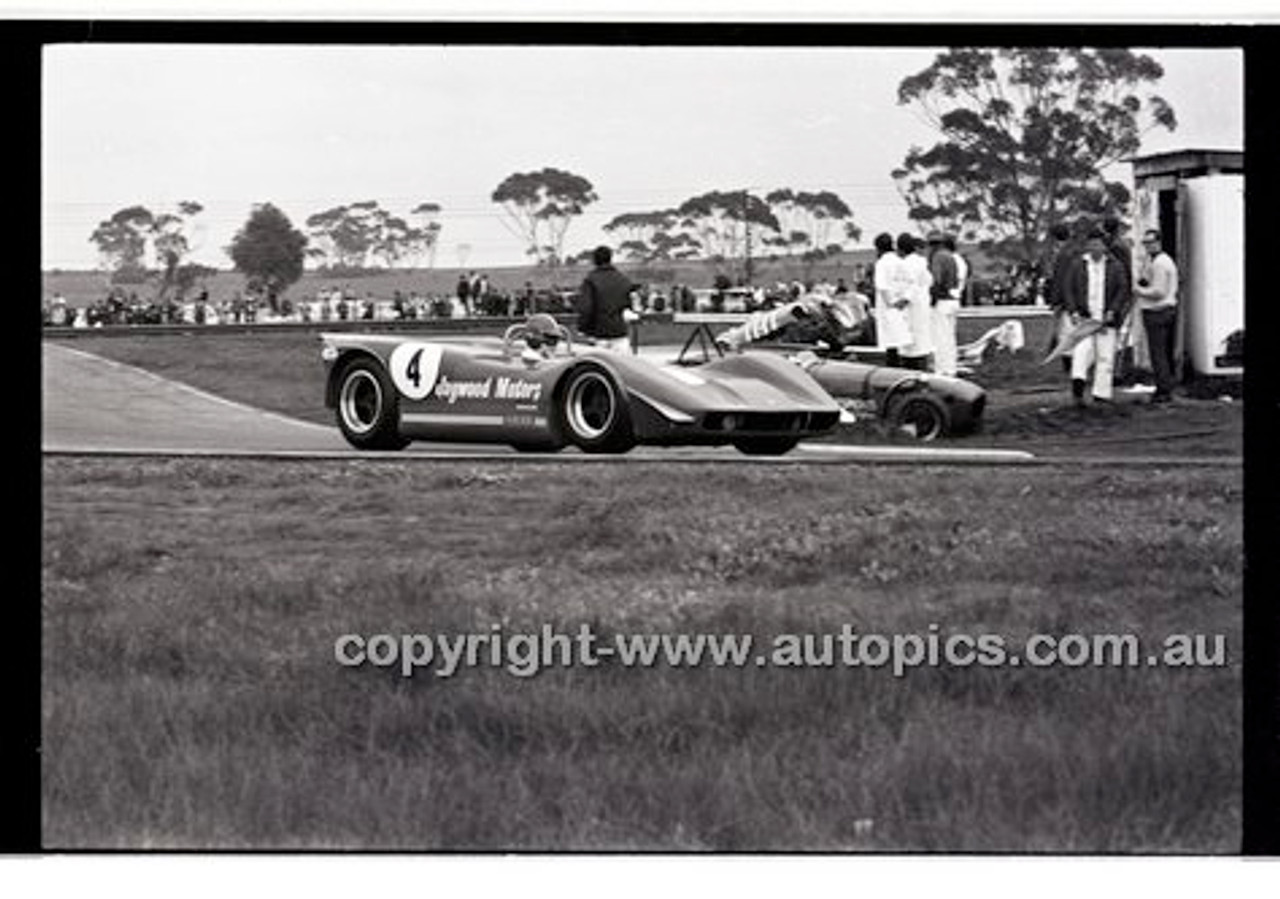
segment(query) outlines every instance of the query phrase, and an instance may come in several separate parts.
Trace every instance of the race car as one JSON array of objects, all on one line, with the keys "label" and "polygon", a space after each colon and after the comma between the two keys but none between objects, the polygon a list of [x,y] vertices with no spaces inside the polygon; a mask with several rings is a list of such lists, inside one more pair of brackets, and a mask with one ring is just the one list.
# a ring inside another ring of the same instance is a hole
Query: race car
[{"label": "race car", "polygon": [[984,388],[967,380],[913,370],[855,361],[842,338],[856,325],[840,302],[828,297],[809,297],[749,315],[745,321],[713,337],[715,344],[728,355],[750,351],[784,357],[801,367],[851,414],[870,413],[887,422],[894,431],[925,441],[973,432],[980,427],[986,402]]},{"label": "race car", "polygon": [[498,337],[423,338],[419,336],[342,333],[323,333],[321,355],[327,370],[325,400],[347,442],[362,450],[400,450],[414,440],[508,444],[522,451],[554,452],[571,445],[589,453],[624,453],[636,445],[732,445],[745,454],[782,454],[802,439],[830,433],[840,421],[841,408],[803,369],[783,359],[764,355],[741,355],[687,363],[619,353],[583,343],[548,314],[537,314]]}]

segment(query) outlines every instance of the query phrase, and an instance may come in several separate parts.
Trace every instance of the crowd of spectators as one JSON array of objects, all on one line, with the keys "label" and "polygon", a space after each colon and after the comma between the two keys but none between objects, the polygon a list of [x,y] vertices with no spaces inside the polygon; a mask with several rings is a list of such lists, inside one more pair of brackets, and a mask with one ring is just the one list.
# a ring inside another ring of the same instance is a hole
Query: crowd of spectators
[{"label": "crowd of spectators", "polygon": [[1049,245],[1041,262],[1046,300],[1056,319],[1050,347],[1070,376],[1075,405],[1110,406],[1114,382],[1133,379],[1134,369],[1150,370],[1155,382],[1151,402],[1157,404],[1172,402],[1176,380],[1175,339],[1179,300],[1179,277],[1177,265],[1165,246],[1165,237],[1157,228],[1143,231],[1139,249],[1125,236],[1126,225],[1113,215],[1098,221],[1081,220],[1072,227],[1063,222],[1051,229]]},{"label": "crowd of spectators", "polygon": [[[114,286],[101,298],[78,307],[57,294],[44,301],[43,321],[46,326],[90,327],[145,324],[196,324],[421,320],[483,316],[522,317],[536,312],[573,313],[577,287],[535,287],[529,282],[514,290],[493,286],[486,275],[473,272],[460,276],[455,290],[447,294],[395,290],[390,297],[357,292],[350,287],[328,286],[305,295],[287,295],[277,300],[242,290],[214,300],[206,288],[180,298],[140,298],[137,291]],[[709,288],[684,284],[651,284],[636,292],[634,306],[640,312],[748,312],[771,308],[817,291],[827,295],[873,297],[872,266],[860,263],[853,265],[849,277],[781,280],[752,286],[719,274]],[[998,268],[985,278],[974,278],[961,299],[963,305],[999,305],[1043,302],[1045,277],[1038,262]]]},{"label": "crowd of spectators", "polygon": [[58,292],[42,306],[43,325],[54,327],[98,327],[110,325],[169,324],[209,324],[221,322],[256,322],[264,304],[251,295],[240,293],[217,302],[211,301],[207,291],[201,291],[193,299],[181,300],[160,298],[140,299],[135,291],[126,292],[119,288],[113,288],[103,297],[79,308],[70,304]]},{"label": "crowd of spectators", "polygon": [[480,316],[524,316],[533,312],[570,313],[573,308],[573,289],[536,289],[529,284],[519,291],[490,290],[464,299],[454,296],[395,290],[390,297],[376,297],[367,290],[362,297],[351,289],[325,288],[301,297],[285,296],[273,303],[268,298],[244,291],[215,300],[204,289],[192,297],[177,299],[140,299],[136,293],[114,288],[99,299],[77,308],[57,293],[45,301],[41,314],[45,326],[87,328],[111,325],[176,324],[305,323],[315,322],[415,320]]}]

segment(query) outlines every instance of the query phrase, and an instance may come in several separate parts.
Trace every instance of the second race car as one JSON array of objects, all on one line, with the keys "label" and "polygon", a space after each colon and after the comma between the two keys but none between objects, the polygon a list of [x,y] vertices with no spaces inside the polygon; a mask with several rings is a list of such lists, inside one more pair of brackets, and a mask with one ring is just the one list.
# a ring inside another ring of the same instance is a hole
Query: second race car
[{"label": "second race car", "polygon": [[980,427],[986,403],[985,389],[968,380],[909,369],[861,362],[852,357],[841,338],[854,324],[838,301],[828,297],[799,299],[770,310],[752,313],[743,322],[713,337],[716,346],[728,356],[741,352],[762,353],[788,358],[808,373],[850,413],[870,412],[886,422],[896,431],[924,441],[972,432]]}]

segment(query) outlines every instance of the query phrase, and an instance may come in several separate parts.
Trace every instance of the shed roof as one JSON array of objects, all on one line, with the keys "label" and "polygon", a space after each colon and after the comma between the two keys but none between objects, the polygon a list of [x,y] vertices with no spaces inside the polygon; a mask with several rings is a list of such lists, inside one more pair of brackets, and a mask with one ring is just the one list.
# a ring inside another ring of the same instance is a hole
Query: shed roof
[{"label": "shed roof", "polygon": [[1170,174],[1188,177],[1216,172],[1244,173],[1244,152],[1240,150],[1206,149],[1182,149],[1130,158],[1135,179]]}]

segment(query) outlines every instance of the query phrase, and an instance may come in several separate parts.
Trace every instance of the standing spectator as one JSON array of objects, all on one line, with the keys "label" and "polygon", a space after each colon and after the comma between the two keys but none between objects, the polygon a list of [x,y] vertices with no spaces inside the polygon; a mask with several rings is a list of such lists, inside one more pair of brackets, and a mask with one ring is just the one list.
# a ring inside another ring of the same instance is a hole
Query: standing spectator
[{"label": "standing spectator", "polygon": [[1116,371],[1124,378],[1128,378],[1132,367],[1134,349],[1132,345],[1133,329],[1133,321],[1132,317],[1139,314],[1133,306],[1133,283],[1135,279],[1133,261],[1133,249],[1131,243],[1124,235],[1127,228],[1116,215],[1108,215],[1102,221],[1102,227],[1108,252],[1116,258],[1125,280],[1125,302],[1129,313],[1119,326],[1118,333]]},{"label": "standing spectator", "polygon": [[1107,249],[1116,259],[1120,264],[1121,270],[1125,277],[1127,286],[1132,276],[1133,266],[1133,252],[1130,243],[1124,236],[1125,227],[1123,223],[1118,217],[1112,215],[1105,218],[1102,225]]},{"label": "standing spectator", "polygon": [[906,295],[909,299],[908,318],[910,323],[911,343],[900,351],[904,367],[923,371],[929,369],[929,358],[933,351],[932,340],[932,310],[930,294],[932,279],[925,253],[926,243],[905,232],[899,235],[898,251],[902,259],[901,277]]},{"label": "standing spectator", "polygon": [[[1076,249],[1072,244],[1070,227],[1064,223],[1055,224],[1050,232],[1053,243],[1043,265],[1045,280],[1043,289],[1045,302],[1054,315],[1054,329],[1049,348],[1049,352],[1066,338],[1072,328],[1071,316],[1066,307],[1065,282],[1067,273],[1079,258]],[[1070,372],[1071,356],[1062,356],[1063,371]]]},{"label": "standing spectator", "polygon": [[618,352],[629,352],[628,326],[623,313],[631,308],[630,294],[633,284],[612,265],[612,252],[608,246],[598,246],[592,253],[594,268],[582,282],[578,298],[578,330],[595,340],[596,344]]},{"label": "standing spectator", "polygon": [[482,294],[481,290],[482,286],[481,278],[474,270],[470,275],[469,285],[470,289],[470,302],[468,308],[468,313],[472,315],[480,314],[482,310],[481,306]]},{"label": "standing spectator", "polygon": [[74,314],[69,315],[66,299],[59,293],[55,293],[52,299],[52,303],[49,314],[49,324],[56,326],[66,326],[71,324],[74,319]]},{"label": "standing spectator", "polygon": [[929,236],[929,266],[931,277],[930,296],[932,305],[931,316],[932,335],[935,355],[935,371],[942,375],[953,377],[957,374],[956,322],[959,305],[958,292],[958,272],[955,256],[946,244],[946,237],[940,232],[934,231]]},{"label": "standing spectator", "polygon": [[956,237],[947,233],[944,238],[944,244],[951,253],[955,261],[957,282],[953,295],[959,306],[967,305],[966,300],[969,285],[970,267],[969,261],[958,250]]},{"label": "standing spectator", "polygon": [[682,284],[676,284],[676,287],[672,289],[671,295],[676,298],[676,307],[671,311],[680,312],[689,312],[694,311],[694,306],[692,306],[692,294],[689,288]]},{"label": "standing spectator", "polygon": [[903,295],[899,270],[901,266],[901,258],[894,250],[894,241],[892,235],[884,232],[876,237],[874,244],[878,258],[873,270],[874,298],[874,312],[877,342],[877,346],[885,349],[887,365],[894,366],[900,365],[899,351],[910,342],[910,328],[907,316],[908,299]]},{"label": "standing spectator", "polygon": [[107,302],[108,306],[108,324],[123,324],[125,319],[125,314],[126,302],[123,290],[114,289],[109,293]]},{"label": "standing spectator", "polygon": [[457,299],[464,309],[470,311],[470,280],[466,274],[460,274],[456,290],[456,295]]},{"label": "standing spectator", "polygon": [[1175,262],[1163,249],[1161,233],[1152,229],[1145,232],[1142,241],[1144,256],[1139,262],[1138,277],[1134,291],[1146,333],[1152,368],[1156,383],[1156,390],[1151,399],[1151,403],[1162,403],[1171,401],[1174,382],[1174,349],[1177,310],[1178,272]]},{"label": "standing spectator", "polygon": [[1107,248],[1105,231],[1096,228],[1087,236],[1084,258],[1071,263],[1064,280],[1064,300],[1074,328],[1086,320],[1101,326],[1078,342],[1073,348],[1071,373],[1073,398],[1078,406],[1084,405],[1084,393],[1089,370],[1093,369],[1092,398],[1108,404],[1112,399],[1114,362],[1117,330],[1127,311],[1128,297],[1127,280],[1121,270],[1121,263]]}]

